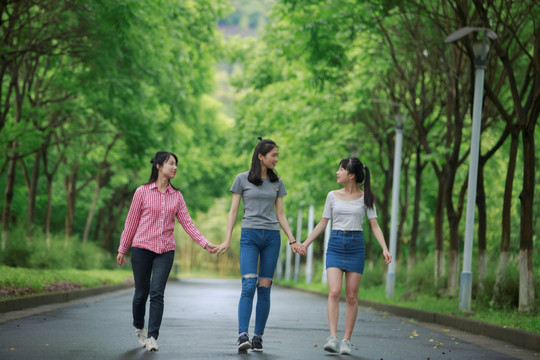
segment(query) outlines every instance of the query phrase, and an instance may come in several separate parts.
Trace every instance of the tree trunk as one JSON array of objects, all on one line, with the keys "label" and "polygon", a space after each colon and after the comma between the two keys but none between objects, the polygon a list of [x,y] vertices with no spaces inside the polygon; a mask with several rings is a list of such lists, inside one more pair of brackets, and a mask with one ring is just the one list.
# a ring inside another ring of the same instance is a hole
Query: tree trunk
[{"label": "tree trunk", "polygon": [[516,164],[519,142],[519,128],[515,125],[511,131],[511,139],[509,157],[503,199],[501,240],[500,247],[499,259],[496,277],[496,281],[494,287],[493,301],[498,304],[501,298],[506,272],[509,260],[509,254],[511,235],[511,225],[512,193],[515,174]]},{"label": "tree trunk", "polygon": [[408,269],[408,273],[410,273],[414,267],[416,260],[417,245],[417,241],[419,229],[419,218],[421,198],[422,182],[421,148],[417,145],[416,152],[415,181],[414,199],[413,204],[412,228],[410,236],[409,245]]},{"label": "tree trunk", "polygon": [[380,197],[377,207],[378,213],[380,208],[380,214],[381,220],[379,223],[388,247],[390,238],[389,234],[390,230],[389,229],[391,221],[390,211],[391,207],[392,182],[393,172],[393,167],[389,165],[389,169],[387,171],[383,171],[385,175],[384,177],[384,181],[381,193],[385,195]]},{"label": "tree trunk", "polygon": [[[2,249],[5,249],[8,240],[10,227],[11,223],[11,205],[13,198],[14,193],[15,173],[15,161],[12,157],[12,159],[8,160],[8,167],[6,175],[6,185],[4,193],[4,204],[2,214]],[[15,140],[11,145],[13,152],[15,152],[16,146]]]},{"label": "tree trunk", "polygon": [[99,199],[100,187],[100,173],[98,173],[96,177],[96,186],[92,203],[88,214],[86,223],[83,235],[82,242],[84,244],[86,244],[89,232],[92,222],[97,205],[98,199]]},{"label": "tree trunk", "polygon": [[441,180],[439,180],[438,192],[435,207],[434,231],[435,235],[435,243],[436,247],[435,254],[435,268],[434,281],[436,286],[439,287],[441,278],[445,275],[444,247],[443,240],[443,200],[442,187],[443,185]]},{"label": "tree trunk", "polygon": [[459,221],[454,220],[449,222],[450,232],[450,238],[449,267],[448,281],[447,286],[449,294],[453,297],[457,296],[457,292],[459,287],[460,262],[459,241],[459,235],[458,231],[459,227]]},{"label": "tree trunk", "polygon": [[69,240],[73,233],[73,226],[75,211],[76,191],[77,193],[76,184],[78,172],[78,162],[74,162],[71,173],[65,176],[66,203],[65,231],[65,238],[66,246],[69,242]]},{"label": "tree trunk", "polygon": [[444,198],[447,218],[449,229],[449,270],[447,284],[447,290],[451,297],[457,296],[459,285],[459,280],[460,250],[459,252],[460,243],[459,226],[461,214],[462,200],[461,195],[458,204],[458,210],[455,209],[452,198],[452,190],[455,183],[455,175],[456,168],[449,160],[448,167],[449,171],[444,180]]},{"label": "tree trunk", "polygon": [[26,233],[27,239],[31,238],[33,234],[33,226],[35,213],[36,201],[37,186],[39,177],[40,165],[40,159],[41,155],[39,150],[35,155],[31,177],[29,178],[28,189],[27,208],[26,229]]},{"label": "tree trunk", "polygon": [[484,282],[487,276],[487,262],[486,253],[487,241],[486,237],[487,227],[486,200],[484,177],[484,170],[485,160],[481,158],[479,162],[476,203],[478,211],[478,282],[479,290],[484,291]]},{"label": "tree trunk", "polygon": [[51,248],[50,235],[50,227],[52,208],[52,177],[47,176],[47,203],[45,221],[45,239],[47,247],[47,248]]},{"label": "tree trunk", "polygon": [[534,226],[533,222],[534,204],[535,172],[535,168],[534,125],[535,121],[532,121],[532,126],[522,130],[522,138],[524,157],[524,165],[523,188],[520,195],[521,209],[520,243],[519,270],[520,274],[519,311],[534,311],[534,302],[535,298],[534,289],[533,244]]}]

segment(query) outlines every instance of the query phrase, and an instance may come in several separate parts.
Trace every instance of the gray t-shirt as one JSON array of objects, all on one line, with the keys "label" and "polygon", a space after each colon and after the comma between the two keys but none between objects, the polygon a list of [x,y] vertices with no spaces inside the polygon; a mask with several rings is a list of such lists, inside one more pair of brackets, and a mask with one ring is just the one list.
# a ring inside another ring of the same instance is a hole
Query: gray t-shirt
[{"label": "gray t-shirt", "polygon": [[364,218],[367,214],[368,219],[375,218],[377,217],[375,203],[372,209],[368,209],[365,205],[363,195],[360,199],[349,201],[340,200],[335,196],[333,191],[330,191],[327,196],[325,206],[322,217],[332,220],[332,230],[353,231],[362,231]]},{"label": "gray t-shirt", "polygon": [[271,230],[279,230],[279,224],[275,212],[275,202],[277,198],[285,196],[287,193],[284,185],[281,179],[276,182],[272,182],[267,178],[263,179],[262,185],[257,186],[248,181],[248,175],[249,171],[237,175],[231,187],[230,191],[242,196],[244,207],[244,214],[242,220],[242,228],[264,229]]}]

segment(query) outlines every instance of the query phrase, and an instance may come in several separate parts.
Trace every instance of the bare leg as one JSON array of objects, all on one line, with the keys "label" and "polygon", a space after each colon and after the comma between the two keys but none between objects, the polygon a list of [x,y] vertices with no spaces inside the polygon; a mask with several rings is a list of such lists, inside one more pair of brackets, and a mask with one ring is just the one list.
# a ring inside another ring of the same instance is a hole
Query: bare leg
[{"label": "bare leg", "polygon": [[343,271],[337,268],[327,268],[327,276],[329,288],[328,301],[327,306],[328,316],[328,320],[330,332],[330,336],[337,337],[337,328],[339,313],[339,302],[341,297],[343,276]]},{"label": "bare leg", "polygon": [[362,274],[351,272],[345,272],[346,292],[346,313],[345,330],[344,339],[350,340],[354,327],[357,316],[358,310],[358,293]]}]

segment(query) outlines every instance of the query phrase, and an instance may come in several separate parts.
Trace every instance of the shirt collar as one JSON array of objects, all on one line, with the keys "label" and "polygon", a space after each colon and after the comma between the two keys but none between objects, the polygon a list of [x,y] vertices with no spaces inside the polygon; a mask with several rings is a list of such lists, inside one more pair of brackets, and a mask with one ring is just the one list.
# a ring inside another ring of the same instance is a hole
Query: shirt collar
[{"label": "shirt collar", "polygon": [[[150,184],[150,190],[155,189],[159,190],[155,181],[154,183]],[[169,182],[167,189],[166,188],[165,193],[172,191],[172,187],[170,183]]]}]

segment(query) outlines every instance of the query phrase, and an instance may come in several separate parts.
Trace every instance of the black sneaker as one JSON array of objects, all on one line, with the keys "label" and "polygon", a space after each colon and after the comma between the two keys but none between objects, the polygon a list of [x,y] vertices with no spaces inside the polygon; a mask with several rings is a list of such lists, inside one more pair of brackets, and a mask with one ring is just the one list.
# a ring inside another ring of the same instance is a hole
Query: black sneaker
[{"label": "black sneaker", "polygon": [[254,336],[252,339],[252,351],[262,352],[263,350],[262,342],[262,338],[258,336]]},{"label": "black sneaker", "polygon": [[238,338],[238,351],[245,351],[251,348],[252,347],[250,342],[249,339],[248,335],[244,334]]}]

